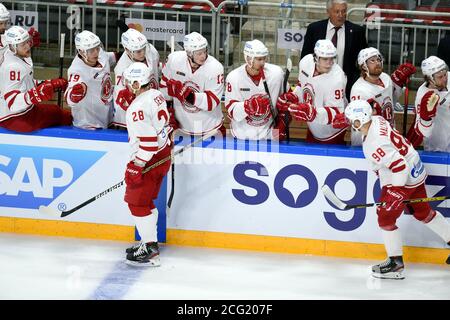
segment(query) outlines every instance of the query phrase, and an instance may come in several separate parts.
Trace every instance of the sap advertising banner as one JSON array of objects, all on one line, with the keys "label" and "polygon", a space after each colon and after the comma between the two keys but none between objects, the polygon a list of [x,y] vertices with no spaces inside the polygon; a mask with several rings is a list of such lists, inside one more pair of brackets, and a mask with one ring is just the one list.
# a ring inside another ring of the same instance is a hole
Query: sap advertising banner
[{"label": "sap advertising banner", "polygon": [[10,11],[12,25],[15,25],[23,27],[28,30],[32,27],[37,30],[38,30],[38,12],[24,11],[19,11],[14,10]]},{"label": "sap advertising banner", "polygon": [[135,19],[131,19],[127,18],[125,21],[129,28],[133,28],[139,31],[145,35],[148,40],[157,40],[168,41],[172,35],[173,37],[174,35],[175,41],[182,41],[184,37],[186,28],[186,23],[184,22],[167,21],[159,20]]},{"label": "sap advertising banner", "polygon": [[[43,136],[0,134],[0,216],[55,220],[55,218],[40,214],[38,209],[40,205],[48,206],[67,211],[122,180],[130,152],[127,142],[104,141],[58,138]],[[125,188],[121,187],[61,220],[66,221],[87,222],[130,226],[135,225],[123,200]]]},{"label": "sap advertising banner", "polygon": [[[339,156],[328,156],[326,150],[311,155],[233,150],[223,150],[219,148],[209,147],[207,148],[193,148],[194,152],[183,153],[177,160],[176,194],[168,221],[168,229],[176,229],[287,237],[344,241],[368,243],[382,243],[382,236],[377,224],[377,216],[373,207],[346,211],[340,211],[331,206],[320,191],[320,187],[326,182],[342,200],[354,203],[374,202],[378,197],[380,190],[375,174],[368,172],[368,164],[364,158],[344,157],[345,153],[352,154],[352,150],[343,150]],[[402,215],[398,222],[403,234],[404,244],[411,246],[443,248],[442,240],[410,215]],[[445,164],[425,163],[428,171],[427,189],[430,196],[448,194],[449,166]],[[445,217],[450,217],[450,209],[443,203],[434,203]]]},{"label": "sap advertising banner", "polygon": [[304,42],[304,38],[306,33],[306,28],[298,29],[285,29],[279,28],[278,31],[278,38],[277,42],[278,44],[278,48],[285,49],[292,49],[301,50],[303,46]]}]

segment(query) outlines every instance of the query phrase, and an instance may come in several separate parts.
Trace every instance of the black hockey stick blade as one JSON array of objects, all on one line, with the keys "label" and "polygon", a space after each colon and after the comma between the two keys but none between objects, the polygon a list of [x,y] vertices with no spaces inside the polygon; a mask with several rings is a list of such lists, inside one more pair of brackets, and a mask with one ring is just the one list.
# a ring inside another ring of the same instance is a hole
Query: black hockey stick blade
[{"label": "black hockey stick blade", "polygon": [[[325,197],[334,205],[341,210],[348,210],[360,208],[366,208],[368,207],[384,205],[386,203],[382,202],[359,204],[347,204],[337,197],[334,193],[329,187],[328,185],[324,185],[321,189]],[[427,202],[443,201],[450,198],[450,194],[445,196],[429,197],[423,198],[407,199],[402,202],[405,204]]]}]

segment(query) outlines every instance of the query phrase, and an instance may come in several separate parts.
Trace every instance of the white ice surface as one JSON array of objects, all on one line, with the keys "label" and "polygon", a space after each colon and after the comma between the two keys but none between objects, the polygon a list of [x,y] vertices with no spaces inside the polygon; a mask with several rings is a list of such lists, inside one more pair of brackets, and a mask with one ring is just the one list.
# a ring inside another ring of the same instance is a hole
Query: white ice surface
[{"label": "white ice surface", "polygon": [[353,299],[450,299],[450,265],[406,263],[406,280],[385,280],[375,279],[370,276],[370,267],[379,261],[298,255],[265,253],[246,251],[174,246],[161,246],[161,268],[137,268],[123,264],[125,248],[130,244],[121,242],[23,235],[0,233],[0,299],[168,299],[172,300],[189,299]]}]

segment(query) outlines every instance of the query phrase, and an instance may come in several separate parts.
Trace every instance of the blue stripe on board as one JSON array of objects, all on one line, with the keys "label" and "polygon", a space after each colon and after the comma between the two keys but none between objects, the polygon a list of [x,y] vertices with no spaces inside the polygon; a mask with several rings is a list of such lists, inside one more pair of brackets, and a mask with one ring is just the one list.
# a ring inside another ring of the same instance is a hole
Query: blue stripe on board
[{"label": "blue stripe on board", "polygon": [[145,267],[135,267],[127,265],[124,261],[118,261],[113,267],[112,269],[105,277],[90,296],[86,299],[91,300],[118,300],[122,299],[127,294],[130,289],[140,278],[143,272],[149,268]]}]

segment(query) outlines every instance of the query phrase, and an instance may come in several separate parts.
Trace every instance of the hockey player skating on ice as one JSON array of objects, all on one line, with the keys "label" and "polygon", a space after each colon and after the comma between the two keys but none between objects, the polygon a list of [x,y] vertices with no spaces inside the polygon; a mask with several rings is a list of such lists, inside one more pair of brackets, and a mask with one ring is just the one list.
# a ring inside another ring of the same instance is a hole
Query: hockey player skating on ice
[{"label": "hockey player skating on ice", "polygon": [[208,53],[208,43],[206,38],[196,32],[192,32],[184,37],[183,43],[184,51],[179,51],[171,53],[168,57],[167,61],[162,70],[162,78],[160,84],[160,88],[167,100],[172,101],[176,120],[179,128],[183,133],[197,135],[207,134],[213,131],[219,130],[225,132],[223,125],[223,116],[220,103],[224,87],[224,70],[222,64]]},{"label": "hockey player skating on ice", "polygon": [[3,62],[0,68],[0,91],[1,95],[0,104],[0,126],[13,131],[22,132],[31,132],[36,130],[53,126],[64,125],[71,125],[72,121],[72,117],[69,111],[63,110],[60,106],[52,104],[45,104],[44,102],[52,99],[55,91],[60,90],[64,90],[67,86],[67,80],[60,78],[47,80],[39,84],[37,84],[33,77],[33,62],[31,58],[31,40],[28,32],[20,26],[13,26],[6,31],[5,38],[9,48],[5,53]]},{"label": "hockey player skating on ice", "polygon": [[425,150],[432,151],[450,152],[450,88],[448,67],[442,59],[434,56],[431,56],[422,62],[421,68],[426,80],[419,88],[416,95],[415,106],[416,117],[414,125],[410,129],[408,133],[408,138],[414,146],[419,146],[423,140]]},{"label": "hockey player skating on ice", "polygon": [[107,128],[110,124],[112,120],[113,112],[112,98],[113,94],[113,86],[110,73],[110,66],[115,64],[116,60],[116,55],[112,52],[105,52],[102,47],[102,44],[98,36],[89,31],[85,30],[75,36],[75,45],[77,50],[77,54],[68,70],[68,77],[69,85],[65,95],[67,103],[72,110],[73,120],[73,126],[85,129],[96,129]]},{"label": "hockey player skating on ice", "polygon": [[155,48],[146,39],[145,35],[134,29],[131,28],[122,34],[121,39],[121,43],[124,48],[125,52],[118,61],[114,70],[115,77],[114,96],[114,115],[112,124],[121,127],[126,128],[126,110],[129,104],[130,96],[119,96],[119,91],[123,94],[130,94],[130,91],[124,90],[123,71],[127,68],[134,62],[142,62],[151,68],[151,76],[150,87],[157,90],[159,86],[159,54]]},{"label": "hockey player skating on ice", "polygon": [[158,91],[150,88],[151,76],[151,71],[144,63],[136,62],[129,66],[123,73],[126,89],[122,90],[130,90],[135,97],[128,108],[126,114],[126,121],[130,144],[132,149],[131,160],[127,166],[125,174],[126,189],[125,194],[125,200],[134,219],[136,226],[141,238],[141,243],[127,249],[126,262],[134,265],[159,266],[159,250],[157,240],[157,228],[158,210],[155,206],[154,201],[158,195],[162,181],[170,168],[171,162],[167,161],[143,174],[143,170],[147,167],[170,155],[172,144],[169,135],[171,129],[169,125],[169,115],[163,95]]},{"label": "hockey player skating on ice", "polygon": [[[358,62],[361,72],[361,76],[352,87],[351,92],[351,101],[358,100],[366,100],[371,104],[377,115],[381,116],[388,120],[391,126],[395,128],[394,121],[394,107],[398,98],[402,92],[402,88],[406,83],[408,78],[415,73],[416,69],[411,63],[404,63],[398,67],[391,76],[383,72],[383,58],[378,49],[371,47],[360,51],[358,55]],[[360,133],[352,129],[352,135],[351,137],[352,145],[362,145],[362,137]]]},{"label": "hockey player skating on ice", "polygon": [[[380,202],[385,202],[384,206],[377,206],[378,224],[382,232],[385,247],[388,257],[385,261],[372,267],[373,276],[379,278],[403,279],[404,264],[403,260],[402,239],[400,231],[396,225],[396,221],[405,209],[404,200],[416,198],[426,198],[425,179],[427,175],[425,168],[417,152],[409,142],[390,126],[389,122],[381,116],[372,116],[373,110],[369,103],[364,100],[355,100],[346,107],[345,114],[354,129],[360,131],[363,136],[363,151],[366,158],[370,163],[372,170],[379,176],[381,188]],[[406,204],[406,206],[416,219],[423,223],[443,239],[450,246],[450,225],[441,213],[432,209],[428,202]]]},{"label": "hockey player skating on ice", "polygon": [[344,144],[345,133],[348,126],[343,112],[346,104],[345,91],[347,79],[341,68],[335,61],[337,53],[336,49],[330,40],[318,40],[314,49],[314,53],[306,56],[299,62],[299,72],[298,85],[294,91],[298,97],[300,103],[290,101],[289,111],[295,120],[307,122],[308,129],[307,134],[306,141],[310,142],[328,144]]},{"label": "hockey player skating on ice", "polygon": [[[10,27],[11,19],[9,12],[4,5],[0,3],[0,66],[3,61],[5,51],[7,50],[8,46],[6,42],[5,34],[6,30]],[[40,44],[40,33],[32,27],[28,32],[30,36],[31,42],[31,47],[38,47]]]},{"label": "hockey player skating on ice", "polygon": [[[280,133],[284,134],[285,130],[284,123],[282,118],[277,117],[278,112],[275,108],[278,97],[285,91],[283,87],[283,72],[280,67],[266,62],[270,51],[266,47],[259,39],[246,42],[244,49],[244,54],[245,64],[234,70],[227,76],[225,92],[225,103],[231,123],[231,131],[234,137],[241,139],[249,139],[254,140],[278,138]],[[267,93],[264,82],[266,82],[269,93]]]}]

